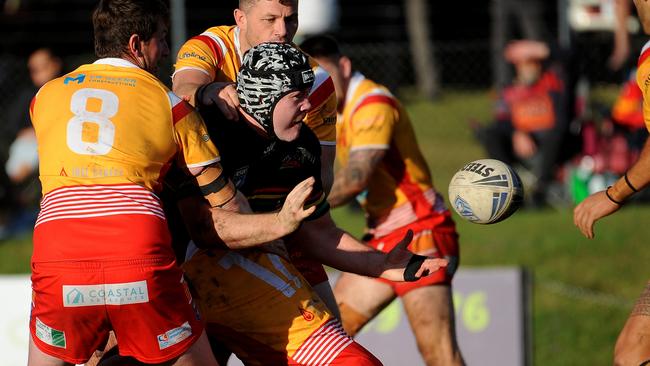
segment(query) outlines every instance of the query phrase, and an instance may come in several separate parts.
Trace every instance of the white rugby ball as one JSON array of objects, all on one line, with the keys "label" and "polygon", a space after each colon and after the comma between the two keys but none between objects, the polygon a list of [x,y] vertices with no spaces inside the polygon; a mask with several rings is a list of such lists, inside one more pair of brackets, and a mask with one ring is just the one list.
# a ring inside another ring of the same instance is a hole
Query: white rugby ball
[{"label": "white rugby ball", "polygon": [[450,203],[459,215],[470,222],[481,224],[492,224],[504,220],[514,213],[522,204],[524,195],[522,183],[515,171],[508,165],[497,159],[482,159],[468,163],[455,173],[450,182],[448,191]]}]

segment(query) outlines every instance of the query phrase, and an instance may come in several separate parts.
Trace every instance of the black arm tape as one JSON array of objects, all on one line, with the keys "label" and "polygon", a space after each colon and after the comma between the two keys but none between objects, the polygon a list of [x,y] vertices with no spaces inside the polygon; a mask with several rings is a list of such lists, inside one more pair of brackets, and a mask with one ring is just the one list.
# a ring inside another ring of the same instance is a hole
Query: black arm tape
[{"label": "black arm tape", "polygon": [[194,99],[195,103],[195,107],[198,107],[203,104],[203,100],[202,102],[204,91],[213,82],[209,82],[211,83],[204,84],[199,87],[195,92]]},{"label": "black arm tape", "polygon": [[215,179],[211,182],[205,185],[199,187],[203,195],[207,196],[213,193],[216,193],[223,189],[228,183],[228,179],[225,174],[221,174],[218,178]]},{"label": "black arm tape", "polygon": [[404,272],[404,280],[408,282],[412,282],[418,280],[416,274],[420,268],[420,267],[427,257],[420,255],[414,254],[410,259]]}]

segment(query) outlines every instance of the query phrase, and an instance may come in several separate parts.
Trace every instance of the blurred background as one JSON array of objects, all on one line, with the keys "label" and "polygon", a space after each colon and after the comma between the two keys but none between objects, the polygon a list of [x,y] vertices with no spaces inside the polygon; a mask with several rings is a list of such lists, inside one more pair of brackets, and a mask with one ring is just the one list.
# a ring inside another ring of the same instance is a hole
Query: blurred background
[{"label": "blurred background", "polygon": [[[582,365],[611,363],[615,339],[647,278],[646,232],[634,230],[650,219],[647,197],[640,195],[616,215],[598,222],[595,240],[584,239],[572,223],[572,208],[590,193],[603,189],[631,166],[647,136],[641,112],[641,98],[634,76],[636,61],[648,37],[642,34],[631,0],[499,0],[460,2],[415,0],[300,0],[300,27],[296,42],[311,34],[326,32],[335,36],[361,73],[389,87],[407,106],[438,189],[446,197],[447,185],[452,175],[468,161],[491,157],[509,162],[519,173],[528,191],[523,209],[504,222],[486,227],[469,223],[455,215],[461,237],[461,268],[508,266],[525,269],[531,276],[531,364]],[[0,227],[0,274],[30,273],[31,231],[38,206],[37,160],[27,112],[30,99],[43,82],[94,60],[91,15],[95,2],[86,0],[0,0]],[[212,26],[235,23],[231,14],[238,1],[170,0],[173,17],[170,44],[174,51],[188,38]],[[357,208],[336,209],[336,220],[353,234],[361,234],[363,218]],[[158,77],[169,86],[173,60],[166,60]],[[527,40],[513,46],[513,40]]]}]

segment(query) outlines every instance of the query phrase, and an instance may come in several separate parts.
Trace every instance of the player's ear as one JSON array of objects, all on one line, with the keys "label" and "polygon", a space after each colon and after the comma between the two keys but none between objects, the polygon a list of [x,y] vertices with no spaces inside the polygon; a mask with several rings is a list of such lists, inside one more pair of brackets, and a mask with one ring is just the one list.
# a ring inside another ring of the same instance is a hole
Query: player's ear
[{"label": "player's ear", "polygon": [[245,12],[238,8],[236,9],[235,9],[233,14],[236,24],[240,29],[246,25],[246,17]]},{"label": "player's ear", "polygon": [[346,56],[341,56],[339,60],[339,68],[343,77],[347,79],[351,76],[352,72],[352,63],[350,59]]},{"label": "player's ear", "polygon": [[142,52],[141,41],[140,36],[136,34],[132,34],[129,39],[128,45],[130,53],[135,56],[139,57],[143,56]]}]

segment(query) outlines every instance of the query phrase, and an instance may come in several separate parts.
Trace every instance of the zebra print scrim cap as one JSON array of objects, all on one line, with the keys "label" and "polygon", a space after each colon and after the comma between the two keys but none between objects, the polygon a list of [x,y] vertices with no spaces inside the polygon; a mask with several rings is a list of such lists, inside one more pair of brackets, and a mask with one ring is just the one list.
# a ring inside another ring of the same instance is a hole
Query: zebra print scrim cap
[{"label": "zebra print scrim cap", "polygon": [[315,78],[307,56],[290,43],[274,43],[262,43],[252,48],[245,53],[240,71],[237,77],[237,92],[241,107],[258,122],[262,125],[269,135],[274,136],[272,116],[277,102],[284,96],[292,91],[308,89],[312,87]]}]

